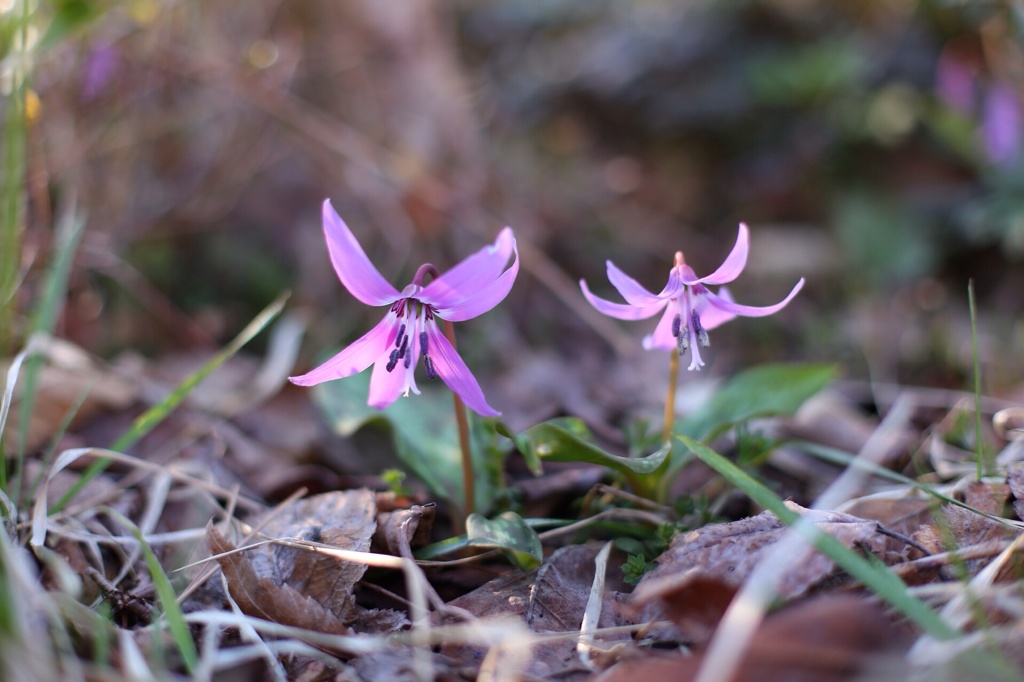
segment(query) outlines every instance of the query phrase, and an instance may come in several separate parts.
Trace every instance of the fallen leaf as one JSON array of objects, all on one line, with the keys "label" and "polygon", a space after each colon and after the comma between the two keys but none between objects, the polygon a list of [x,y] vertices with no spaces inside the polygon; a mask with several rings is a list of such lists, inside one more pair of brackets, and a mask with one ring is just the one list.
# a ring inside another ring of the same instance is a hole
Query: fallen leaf
[{"label": "fallen leaf", "polygon": [[[855,679],[904,679],[894,654],[906,646],[905,640],[886,615],[883,607],[858,597],[844,596],[819,598],[793,606],[768,617],[755,634],[732,682],[836,682]],[[625,660],[594,678],[592,682],[631,682],[635,680],[675,680],[681,682],[694,679],[704,661],[703,655],[665,655],[652,652],[651,656]]]},{"label": "fallen leaf", "polygon": [[[373,493],[365,488],[345,491],[336,491],[299,500],[273,511],[269,521],[262,525],[259,518],[251,523],[261,527],[261,533],[268,537],[297,539],[317,542],[352,551],[368,552],[376,524],[376,509]],[[353,588],[367,570],[365,565],[282,545],[264,545],[249,552],[252,566],[258,576],[278,585],[287,586],[313,599],[341,619],[349,619],[354,609]]]},{"label": "fallen leaf", "polygon": [[[310,596],[304,595],[287,585],[278,584],[265,577],[261,577],[253,566],[247,553],[239,552],[216,557],[226,578],[230,594],[244,614],[274,622],[314,631],[340,635],[349,634],[349,630],[337,616]],[[222,555],[236,549],[234,545],[227,541],[212,522],[207,525],[207,541],[213,555]]]},{"label": "fallen leaf", "polygon": [[[645,591],[664,588],[655,586],[660,581],[690,580],[695,575],[719,580],[728,585],[739,586],[764,556],[765,551],[781,539],[788,529],[773,513],[767,511],[756,516],[728,523],[712,525],[690,532],[676,535],[669,548],[657,560],[658,567],[642,577],[633,598],[643,600]],[[806,509],[793,503],[786,503],[790,508],[813,521],[819,529],[835,537],[848,547],[865,543],[873,551],[883,547],[883,540],[877,533],[878,523],[838,512]],[[794,570],[787,573],[778,587],[778,596],[788,599],[801,595],[829,576],[834,570],[834,562],[818,552],[809,551],[807,558]]]},{"label": "fallen leaf", "polygon": [[[494,580],[469,593],[450,602],[449,606],[461,608],[480,618],[508,615],[521,616],[532,631],[540,633],[565,632],[579,632],[594,577],[594,561],[603,543],[590,543],[585,545],[571,546],[556,550],[534,574],[515,573]],[[568,637],[538,643],[533,648],[534,659],[525,672],[534,677],[560,676],[572,672],[585,672],[577,657],[575,637]],[[622,614],[625,597],[619,590],[623,588],[618,565],[608,567],[607,580],[598,628],[632,624],[632,619]],[[444,655],[477,667],[486,652],[482,647],[449,643],[441,649]]]}]

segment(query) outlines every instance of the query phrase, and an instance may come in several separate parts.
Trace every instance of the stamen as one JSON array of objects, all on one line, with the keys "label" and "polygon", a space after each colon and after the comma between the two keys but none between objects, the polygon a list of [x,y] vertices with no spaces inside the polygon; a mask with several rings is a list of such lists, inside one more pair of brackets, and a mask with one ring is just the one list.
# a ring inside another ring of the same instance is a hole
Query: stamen
[{"label": "stamen", "polygon": [[673,337],[680,337],[681,323],[682,319],[680,314],[676,314],[672,321],[672,325],[671,329]]},{"label": "stamen", "polygon": [[709,348],[709,338],[707,333],[700,321],[699,314],[695,310],[691,312],[691,317],[694,331],[697,336],[698,342],[701,347]]},{"label": "stamen", "polygon": [[392,351],[389,357],[389,361],[387,365],[386,364],[386,369],[389,373],[392,372],[397,364],[399,351],[397,349]]},{"label": "stamen", "polygon": [[426,331],[421,331],[419,337],[421,355],[426,356],[428,351],[428,336]]},{"label": "stamen", "polygon": [[410,368],[411,364],[412,357],[411,354],[404,354],[404,366],[406,369]]},{"label": "stamen", "polygon": [[395,342],[395,347],[401,347],[402,343],[405,333],[406,328],[406,324],[402,323],[399,328],[399,330]]},{"label": "stamen", "polygon": [[400,359],[405,357],[408,348],[409,340],[409,336],[405,335],[402,340],[403,341],[398,349],[398,353],[397,357]]},{"label": "stamen", "polygon": [[437,375],[433,365],[432,358],[428,355],[424,355],[424,366],[427,378],[429,379],[433,379],[437,377]]},{"label": "stamen", "polygon": [[679,354],[682,355],[689,349],[689,331],[688,327],[682,327],[677,337],[677,349]]}]

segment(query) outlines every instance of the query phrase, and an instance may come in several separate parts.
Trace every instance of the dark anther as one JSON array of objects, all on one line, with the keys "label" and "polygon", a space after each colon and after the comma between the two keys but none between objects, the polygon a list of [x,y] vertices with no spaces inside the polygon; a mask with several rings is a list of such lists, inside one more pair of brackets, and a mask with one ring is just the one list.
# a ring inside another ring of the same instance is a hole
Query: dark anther
[{"label": "dark anther", "polygon": [[681,314],[676,314],[673,319],[671,328],[673,337],[679,337],[681,329]]},{"label": "dark anther", "polygon": [[680,333],[677,336],[677,349],[679,354],[681,355],[685,353],[689,347],[689,327],[685,327],[680,329]]},{"label": "dark anther", "polygon": [[421,331],[419,336],[420,348],[421,355],[426,355],[428,351],[428,336],[426,331]]},{"label": "dark anther", "polygon": [[399,330],[395,342],[395,347],[401,347],[403,340],[405,336],[406,324],[402,323],[399,328]]},{"label": "dark anther", "polygon": [[695,310],[691,312],[691,317],[694,331],[697,337],[699,345],[705,348],[709,346],[709,338],[707,333],[700,321],[699,316]]},{"label": "dark anther", "polygon": [[432,358],[428,355],[424,355],[424,366],[426,373],[427,378],[432,379],[436,378],[437,375],[433,365]]},{"label": "dark anther", "polygon": [[407,369],[411,366],[411,362],[412,358],[411,353],[408,353],[404,354],[404,365]]},{"label": "dark anther", "polygon": [[389,357],[389,361],[387,365],[386,364],[386,369],[388,372],[392,372],[397,364],[398,360],[398,355],[399,351],[397,349],[392,351]]}]

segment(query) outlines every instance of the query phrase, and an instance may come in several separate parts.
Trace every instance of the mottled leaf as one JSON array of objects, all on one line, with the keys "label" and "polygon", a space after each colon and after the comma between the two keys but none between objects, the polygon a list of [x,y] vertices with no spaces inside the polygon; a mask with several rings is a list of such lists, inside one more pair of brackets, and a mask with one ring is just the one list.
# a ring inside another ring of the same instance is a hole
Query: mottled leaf
[{"label": "mottled leaf", "polygon": [[466,523],[469,546],[499,548],[515,565],[524,570],[532,570],[540,564],[542,557],[541,543],[536,531],[529,527],[519,515],[513,512],[504,512],[491,521],[479,514],[470,515]]}]

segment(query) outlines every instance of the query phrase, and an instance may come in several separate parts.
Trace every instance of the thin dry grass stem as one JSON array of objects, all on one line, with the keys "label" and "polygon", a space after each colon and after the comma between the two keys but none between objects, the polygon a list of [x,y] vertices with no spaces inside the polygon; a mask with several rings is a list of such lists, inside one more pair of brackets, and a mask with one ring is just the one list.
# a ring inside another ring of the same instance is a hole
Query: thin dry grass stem
[{"label": "thin dry grass stem", "polygon": [[584,666],[594,672],[598,669],[592,657],[595,650],[593,633],[597,629],[601,614],[605,591],[605,582],[608,559],[613,543],[609,541],[604,545],[595,558],[595,572],[587,604],[585,608],[576,649],[579,657]]},{"label": "thin dry grass stem", "polygon": [[[299,488],[262,517],[260,523],[255,527],[251,527],[238,522],[240,527],[244,529],[246,533],[238,544],[243,545],[257,536],[259,529],[268,523],[288,505],[303,497],[308,491],[304,488]],[[217,572],[219,566],[211,565],[195,576],[185,590],[178,596],[177,601],[181,604]],[[234,509],[234,502],[240,499],[236,489],[233,495],[229,498],[232,502],[231,509],[232,513]],[[208,562],[215,556],[180,568],[180,570]],[[232,519],[232,514],[225,514],[226,519]]]},{"label": "thin dry grass stem", "polygon": [[661,504],[655,501],[635,494],[605,483],[598,483],[592,488],[595,494],[607,495],[629,503],[650,511],[654,513],[664,515],[663,523],[675,516],[675,510],[669,506]]},{"label": "thin dry grass stem", "polygon": [[[174,481],[200,489],[226,499],[232,496],[231,492],[219,486],[176,471],[168,466],[155,464],[132,456],[100,448],[80,448],[63,451],[54,463],[47,477],[38,492],[31,521],[32,535],[32,544],[38,545],[43,543],[48,525],[47,501],[48,485],[55,475],[79,459],[87,456],[108,459],[151,473],[165,473]],[[236,495],[238,503],[253,511],[263,508],[257,501]],[[70,510],[66,509],[53,516],[54,520],[70,517]],[[82,509],[79,505],[74,508],[80,513],[94,507]],[[101,504],[109,500],[109,496],[104,494]]]},{"label": "thin dry grass stem", "polygon": [[[921,571],[941,568],[963,562],[992,557],[999,555],[1004,552],[1013,545],[1015,541],[990,541],[960,549],[934,554],[892,566],[891,570],[901,577],[905,575],[912,575]],[[1017,546],[1018,554],[1024,548]]]},{"label": "thin dry grass stem", "polygon": [[[248,620],[240,618],[238,627],[242,638],[254,644],[263,655],[262,656],[275,680],[282,681],[287,680],[287,675],[277,658],[260,635]],[[230,587],[225,575],[221,572],[221,579],[223,590],[232,612],[238,617],[244,614],[231,595]]]},{"label": "thin dry grass stem", "polygon": [[[1024,533],[1016,537],[997,557],[969,581],[968,585],[962,585],[958,594],[946,604],[941,613],[943,618],[962,631],[966,630],[976,615],[976,607],[979,597],[993,585],[996,577],[1018,552],[1024,550]],[[939,641],[928,635],[922,635],[911,648],[907,655],[908,660],[917,665],[933,665],[939,661],[945,660],[948,650],[944,649],[950,643]]]},{"label": "thin dry grass stem", "polygon": [[[714,682],[721,680],[732,679],[755,632],[762,621],[776,593],[776,586],[786,572],[812,549],[800,531],[799,526],[814,523],[805,516],[774,545],[746,580],[728,607],[713,636],[695,682]],[[914,401],[908,396],[898,400],[857,455],[857,459],[872,465],[889,450],[891,439],[896,436],[913,414]],[[815,509],[833,509],[854,496],[862,488],[869,475],[867,469],[851,465],[823,492],[810,508]]]}]

